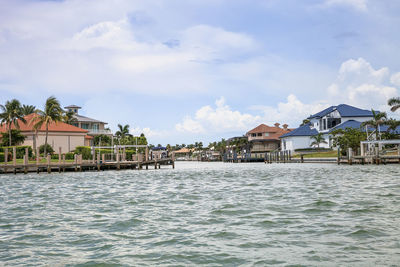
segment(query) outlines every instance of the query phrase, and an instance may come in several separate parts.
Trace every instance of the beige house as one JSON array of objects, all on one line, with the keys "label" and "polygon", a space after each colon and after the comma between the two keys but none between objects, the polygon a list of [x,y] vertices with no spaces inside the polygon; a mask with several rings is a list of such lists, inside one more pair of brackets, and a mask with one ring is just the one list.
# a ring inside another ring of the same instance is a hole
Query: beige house
[{"label": "beige house", "polygon": [[280,141],[279,137],[282,135],[287,133],[291,131],[291,129],[289,129],[287,124],[284,124],[281,128],[279,123],[275,123],[273,127],[263,124],[262,124],[251,130],[246,133],[248,140],[252,144],[251,153],[263,153],[272,151],[276,150],[280,148]]},{"label": "beige house", "polygon": [[[90,141],[93,137],[87,135],[88,131],[62,122],[55,123],[50,123],[48,127],[48,143],[57,153],[60,146],[63,153],[69,152],[73,150],[78,146],[90,145]],[[18,125],[19,123],[21,133],[27,137],[22,145],[27,145],[33,148],[38,147],[45,143],[46,129],[45,131],[46,126],[44,124],[36,133],[33,129],[34,121],[34,117],[38,115],[33,113],[24,117],[27,123],[25,124],[19,120]],[[7,132],[7,127],[3,124],[0,128],[0,132]],[[12,125],[12,129],[16,129],[14,125]]]},{"label": "beige house", "polygon": [[91,136],[102,135],[102,134],[112,136],[112,132],[108,129],[106,129],[106,126],[107,122],[105,122],[90,118],[79,114],[79,109],[81,109],[81,107],[74,105],[72,105],[64,107],[66,110],[74,113],[74,118],[77,120],[71,124],[77,127],[84,129],[88,131],[87,135]]}]

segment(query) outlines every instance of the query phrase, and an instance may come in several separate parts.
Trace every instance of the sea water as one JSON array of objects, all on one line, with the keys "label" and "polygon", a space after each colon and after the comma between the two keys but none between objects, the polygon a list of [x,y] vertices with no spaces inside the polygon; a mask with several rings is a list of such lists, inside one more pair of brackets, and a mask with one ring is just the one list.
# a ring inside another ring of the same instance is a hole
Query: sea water
[{"label": "sea water", "polygon": [[374,166],[338,166],[334,164],[250,164],[177,162],[175,169],[165,166],[160,170],[131,170],[52,174],[0,175],[0,266],[240,266],[400,266],[400,165]]}]

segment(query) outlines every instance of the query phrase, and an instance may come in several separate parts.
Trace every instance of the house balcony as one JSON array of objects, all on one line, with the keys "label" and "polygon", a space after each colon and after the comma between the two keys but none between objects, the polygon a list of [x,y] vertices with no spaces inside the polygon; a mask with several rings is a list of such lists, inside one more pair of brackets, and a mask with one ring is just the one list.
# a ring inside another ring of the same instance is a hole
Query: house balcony
[{"label": "house balcony", "polygon": [[89,135],[112,135],[112,134],[111,130],[107,130],[91,129],[86,129],[89,131],[88,134]]}]

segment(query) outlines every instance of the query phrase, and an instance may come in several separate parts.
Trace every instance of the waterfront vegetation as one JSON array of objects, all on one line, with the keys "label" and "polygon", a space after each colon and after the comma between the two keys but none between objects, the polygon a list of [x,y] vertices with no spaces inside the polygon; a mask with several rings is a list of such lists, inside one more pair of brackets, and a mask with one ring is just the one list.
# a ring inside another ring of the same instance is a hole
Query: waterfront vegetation
[{"label": "waterfront vegetation", "polygon": [[333,150],[329,151],[312,152],[304,153],[297,153],[292,156],[295,158],[300,158],[302,154],[303,156],[303,158],[336,158],[338,153],[336,150]]}]

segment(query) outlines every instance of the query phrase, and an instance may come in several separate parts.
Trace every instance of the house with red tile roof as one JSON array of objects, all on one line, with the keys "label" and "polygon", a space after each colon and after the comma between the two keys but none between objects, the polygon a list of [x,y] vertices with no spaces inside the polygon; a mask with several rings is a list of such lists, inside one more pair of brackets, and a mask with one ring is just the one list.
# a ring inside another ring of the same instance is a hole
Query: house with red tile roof
[{"label": "house with red tile roof", "polygon": [[291,131],[291,129],[289,129],[287,124],[282,125],[282,129],[279,123],[275,123],[273,127],[265,124],[261,124],[255,128],[251,130],[246,133],[248,140],[251,144],[251,153],[258,153],[262,154],[266,152],[274,151],[280,147],[280,141],[279,137]]},{"label": "house with red tile roof", "polygon": [[[73,150],[78,146],[90,145],[90,141],[93,137],[87,135],[88,131],[72,125],[61,122],[51,122],[48,127],[48,144],[57,152],[60,146],[63,153],[69,152]],[[35,122],[34,118],[39,115],[33,113],[32,114],[25,116],[26,123],[18,121],[21,133],[27,137],[22,145],[27,145],[33,148],[45,144],[46,126],[44,123],[36,132],[33,128]],[[0,132],[7,132],[7,128],[4,123],[0,128]],[[16,129],[13,123],[11,128]]]}]

